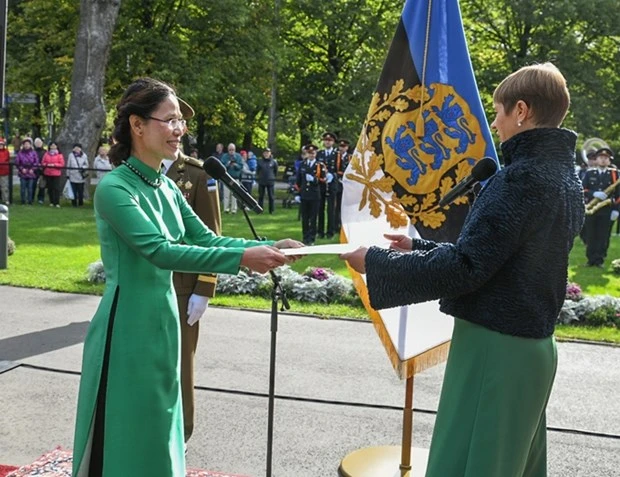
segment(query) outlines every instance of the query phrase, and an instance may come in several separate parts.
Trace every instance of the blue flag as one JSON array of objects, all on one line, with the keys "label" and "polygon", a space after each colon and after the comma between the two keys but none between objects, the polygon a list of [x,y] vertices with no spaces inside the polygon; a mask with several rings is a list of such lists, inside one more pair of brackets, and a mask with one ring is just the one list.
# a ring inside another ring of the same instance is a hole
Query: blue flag
[{"label": "blue flag", "polygon": [[[461,198],[449,205],[441,208],[438,201],[459,182],[470,175],[473,165],[486,156],[497,158],[478,92],[467,48],[457,0],[407,0],[368,111],[360,137],[343,179],[342,224],[341,240],[352,245],[387,245],[384,233],[401,233],[437,241],[456,241],[469,209],[468,198]],[[446,359],[454,319],[439,312],[437,302],[378,311],[371,308],[364,277],[351,269],[353,280],[397,373],[404,378]]]},{"label": "blue flag", "polygon": [[359,211],[367,209],[374,218],[384,217],[394,229],[411,223],[423,238],[441,241],[455,241],[469,208],[466,197],[442,209],[438,205],[439,199],[470,173],[474,164],[486,156],[497,159],[489,127],[483,111],[468,52],[457,0],[407,0],[381,74],[351,166],[345,175],[345,186],[355,184],[351,191],[358,195]]}]

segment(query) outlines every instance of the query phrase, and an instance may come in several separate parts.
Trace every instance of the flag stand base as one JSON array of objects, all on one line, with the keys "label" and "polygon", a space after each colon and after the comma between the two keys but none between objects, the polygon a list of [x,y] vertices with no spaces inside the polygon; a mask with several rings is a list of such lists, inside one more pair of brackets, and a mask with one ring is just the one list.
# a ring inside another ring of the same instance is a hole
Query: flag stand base
[{"label": "flag stand base", "polygon": [[371,447],[357,450],[348,455],[342,460],[339,470],[340,477],[424,477],[428,459],[428,450],[416,448],[412,448],[413,422],[413,397],[414,379],[411,375],[406,381],[405,404],[403,410],[403,429],[401,446],[383,446]]},{"label": "flag stand base", "polygon": [[428,449],[411,448],[413,465],[411,470],[400,470],[401,458],[401,446],[379,446],[360,449],[349,454],[342,461],[339,470],[339,477],[425,477],[428,454]]}]

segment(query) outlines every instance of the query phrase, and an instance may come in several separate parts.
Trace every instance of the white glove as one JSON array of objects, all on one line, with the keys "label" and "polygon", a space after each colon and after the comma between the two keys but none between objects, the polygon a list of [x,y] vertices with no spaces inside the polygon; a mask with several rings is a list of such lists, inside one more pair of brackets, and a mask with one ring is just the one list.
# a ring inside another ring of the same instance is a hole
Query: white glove
[{"label": "white glove", "polygon": [[620,212],[616,210],[612,210],[611,212],[610,219],[612,221],[616,221],[620,215]]},{"label": "white glove", "polygon": [[331,183],[332,182],[334,178],[333,174],[328,172],[327,175],[327,183]]},{"label": "white glove", "polygon": [[188,307],[187,311],[188,317],[187,323],[192,326],[204,315],[208,307],[209,299],[208,297],[195,294],[192,294],[189,299],[188,303]]},{"label": "white glove", "polygon": [[310,174],[306,174],[306,181],[309,182],[313,182],[314,180],[314,176]]},{"label": "white glove", "polygon": [[294,202],[298,204],[301,203],[301,196],[297,195],[296,197],[295,195]]},{"label": "white glove", "polygon": [[607,199],[608,197],[606,193],[602,191],[597,191],[593,193],[593,197],[602,201]]}]

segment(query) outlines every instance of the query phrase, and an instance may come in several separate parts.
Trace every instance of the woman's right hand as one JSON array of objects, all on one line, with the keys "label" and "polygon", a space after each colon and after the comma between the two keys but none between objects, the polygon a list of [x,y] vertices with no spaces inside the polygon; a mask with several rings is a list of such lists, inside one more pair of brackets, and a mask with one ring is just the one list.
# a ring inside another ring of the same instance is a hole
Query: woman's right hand
[{"label": "woman's right hand", "polygon": [[411,252],[413,244],[411,238],[405,235],[399,234],[384,234],[385,238],[391,241],[390,248],[398,251],[405,252]]},{"label": "woman's right hand", "polygon": [[286,263],[286,256],[278,249],[272,246],[258,246],[245,249],[241,261],[241,266],[246,267],[256,272],[263,274]]}]

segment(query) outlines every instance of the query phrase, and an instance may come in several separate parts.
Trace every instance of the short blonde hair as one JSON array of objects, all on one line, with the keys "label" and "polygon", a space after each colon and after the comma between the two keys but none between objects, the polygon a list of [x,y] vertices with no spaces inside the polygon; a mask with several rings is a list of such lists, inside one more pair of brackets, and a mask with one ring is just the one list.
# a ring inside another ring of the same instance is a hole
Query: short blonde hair
[{"label": "short blonde hair", "polygon": [[559,127],[567,114],[570,103],[570,97],[565,78],[556,66],[551,63],[546,63],[527,66],[521,68],[504,79],[498,86],[493,95],[494,103],[502,105],[506,113],[510,114],[519,100],[524,101],[532,112],[532,119],[537,127]]}]

